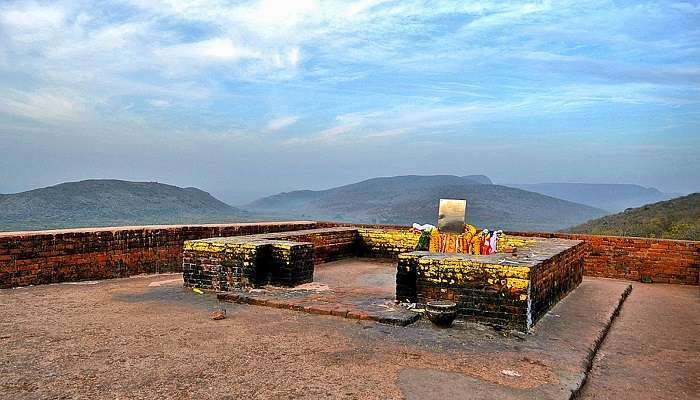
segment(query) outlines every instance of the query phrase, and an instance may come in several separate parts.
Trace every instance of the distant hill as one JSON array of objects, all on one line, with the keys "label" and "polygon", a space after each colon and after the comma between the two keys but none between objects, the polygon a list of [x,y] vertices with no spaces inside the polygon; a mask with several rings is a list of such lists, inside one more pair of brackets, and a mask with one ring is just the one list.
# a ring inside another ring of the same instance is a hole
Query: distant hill
[{"label": "distant hill", "polygon": [[470,175],[466,176],[463,176],[464,179],[480,184],[493,184],[493,183],[489,177],[484,175]]},{"label": "distant hill", "polygon": [[630,236],[675,239],[700,240],[700,192],[673,199],[626,210],[620,213],[599,218],[566,230],[567,232],[609,235]]},{"label": "distant hill", "polygon": [[664,193],[654,188],[647,188],[642,186],[630,184],[600,184],[578,183],[542,183],[540,184],[514,184],[509,186],[591,206],[613,212],[617,212],[632,207],[636,207],[677,197],[677,195]]},{"label": "distant hill", "polygon": [[305,218],[367,223],[409,224],[415,222],[436,224],[438,202],[440,198],[468,199],[468,222],[483,227],[517,230],[557,230],[606,214],[603,210],[535,193],[509,187],[489,184],[480,184],[486,180],[446,175],[420,176],[413,175],[370,179],[361,182],[320,191],[303,190],[283,193],[259,199],[243,207],[253,213],[282,218]]},{"label": "distant hill", "polygon": [[86,181],[64,183],[49,187],[13,194],[0,195],[0,231],[78,227],[123,225],[189,223],[222,222],[238,221],[245,216],[243,212],[220,201],[203,191],[196,188],[185,188],[153,182],[134,182],[115,180],[84,180]]}]

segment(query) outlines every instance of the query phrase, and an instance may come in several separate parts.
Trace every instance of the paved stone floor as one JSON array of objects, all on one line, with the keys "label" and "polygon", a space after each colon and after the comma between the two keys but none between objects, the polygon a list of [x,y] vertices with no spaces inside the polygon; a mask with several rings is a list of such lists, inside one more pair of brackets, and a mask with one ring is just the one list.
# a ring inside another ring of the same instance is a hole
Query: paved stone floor
[{"label": "paved stone floor", "polygon": [[301,285],[294,288],[269,288],[237,291],[219,294],[218,298],[225,301],[287,309],[315,314],[331,315],[345,318],[376,321],[382,323],[403,326],[413,323],[419,318],[419,314],[405,309],[394,302],[396,267],[395,262],[372,259],[350,258],[315,266],[314,283]]},{"label": "paved stone floor", "polygon": [[[182,287],[180,275],[158,275],[76,284],[57,284],[0,291],[0,396],[15,399],[65,398],[290,399],[294,398],[373,399],[567,398],[580,383],[595,340],[601,337],[629,282],[588,278],[538,323],[533,333],[523,337],[507,335],[477,324],[458,323],[453,330],[435,329],[424,320],[405,327],[240,304],[219,304],[214,295],[199,295]],[[675,335],[686,337],[686,348],[674,347],[665,354],[664,360],[694,359],[689,352],[697,352],[696,331],[678,322]],[[697,377],[697,362],[666,362],[663,367],[675,383]],[[656,323],[647,324],[663,306],[648,314],[642,311],[649,306],[641,304],[636,340],[656,341],[648,332]],[[693,309],[678,306],[668,311],[679,321],[691,321]],[[227,309],[227,319],[211,321],[209,312],[222,306]],[[596,370],[601,365],[597,360],[586,396],[597,396],[596,378]],[[602,349],[611,353],[607,363],[615,369],[618,355],[606,348],[608,341]],[[648,382],[641,378],[633,384],[643,393]],[[645,372],[634,370],[632,379],[639,377]],[[607,385],[622,385],[611,377]],[[671,385],[664,380],[653,383]]]}]

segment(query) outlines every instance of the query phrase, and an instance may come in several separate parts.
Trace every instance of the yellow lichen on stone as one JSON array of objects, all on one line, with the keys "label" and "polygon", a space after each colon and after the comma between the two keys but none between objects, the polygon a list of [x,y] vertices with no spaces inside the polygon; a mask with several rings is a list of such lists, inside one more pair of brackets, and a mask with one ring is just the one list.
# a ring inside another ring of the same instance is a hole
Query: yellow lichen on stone
[{"label": "yellow lichen on stone", "polygon": [[360,238],[371,247],[395,248],[398,250],[414,249],[417,244],[420,237],[420,234],[407,230],[392,230],[370,229],[361,228],[357,230]]},{"label": "yellow lichen on stone", "polygon": [[216,243],[196,241],[184,241],[183,249],[187,251],[210,252],[220,252],[226,249],[226,245],[223,243]]},{"label": "yellow lichen on stone", "polygon": [[454,258],[439,259],[421,258],[418,261],[418,269],[422,277],[428,281],[437,284],[461,285],[484,278],[485,272],[487,284],[495,284],[499,282],[505,282],[505,286],[509,288],[526,289],[529,284],[529,267],[482,263],[477,261]]},{"label": "yellow lichen on stone", "polygon": [[529,280],[525,279],[513,278],[506,278],[506,286],[509,288],[526,289],[529,285]]},{"label": "yellow lichen on stone", "polygon": [[498,240],[497,251],[506,251],[525,246],[536,242],[536,240],[519,237],[515,237],[506,235],[501,235]]}]

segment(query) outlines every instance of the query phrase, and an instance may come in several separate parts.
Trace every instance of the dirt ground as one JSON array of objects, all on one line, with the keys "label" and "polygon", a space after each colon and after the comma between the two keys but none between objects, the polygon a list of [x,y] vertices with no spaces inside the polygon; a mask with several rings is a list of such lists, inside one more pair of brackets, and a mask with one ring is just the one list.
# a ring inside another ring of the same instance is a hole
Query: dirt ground
[{"label": "dirt ground", "polygon": [[[507,335],[477,324],[458,324],[451,330],[436,329],[424,320],[406,328],[250,305],[220,304],[213,295],[199,295],[181,287],[180,275],[157,275],[77,284],[57,284],[0,291],[0,393],[5,398],[98,398],[287,399],[502,398],[566,398],[579,377],[592,342],[603,326],[626,283],[616,282],[586,281],[539,323],[534,333],[525,337]],[[212,321],[209,312],[221,306],[227,309],[227,319]],[[503,371],[516,371],[517,377]]]}]

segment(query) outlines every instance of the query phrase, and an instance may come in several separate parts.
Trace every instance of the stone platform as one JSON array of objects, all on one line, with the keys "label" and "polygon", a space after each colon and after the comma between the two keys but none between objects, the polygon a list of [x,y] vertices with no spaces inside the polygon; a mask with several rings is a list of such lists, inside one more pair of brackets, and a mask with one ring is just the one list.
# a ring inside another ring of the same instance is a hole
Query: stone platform
[{"label": "stone platform", "polygon": [[227,291],[239,288],[258,287],[264,285],[293,286],[313,281],[314,263],[318,263],[349,256],[355,253],[354,249],[358,229],[341,227],[336,227],[219,238],[185,241],[183,248],[183,274],[185,286],[218,291]]},{"label": "stone platform", "polygon": [[434,299],[445,299],[457,302],[458,314],[461,318],[527,331],[556,303],[579,285],[583,277],[583,263],[584,245],[582,241],[561,239],[529,239],[509,237],[508,251],[487,255],[452,254],[415,251],[399,255],[397,274],[397,298],[402,301],[413,302],[423,305]]},{"label": "stone platform", "polygon": [[[498,252],[487,256],[413,251],[421,234],[410,230],[372,229],[357,227],[334,227],[285,232],[185,241],[183,249],[183,274],[185,286],[227,293],[223,297],[230,301],[268,305],[323,314],[336,314],[358,319],[369,319],[402,325],[413,322],[413,315],[393,304],[400,302],[418,303],[420,308],[431,300],[445,299],[457,302],[459,317],[527,332],[543,314],[580,283],[583,275],[583,242],[574,240],[505,236],[499,242]],[[300,285],[320,282],[314,278],[315,269],[326,262],[355,256],[399,259],[395,272],[395,292],[387,293],[382,305],[373,297],[352,291],[338,292],[330,299],[319,292],[317,287]],[[339,301],[347,293],[349,298]]]}]

